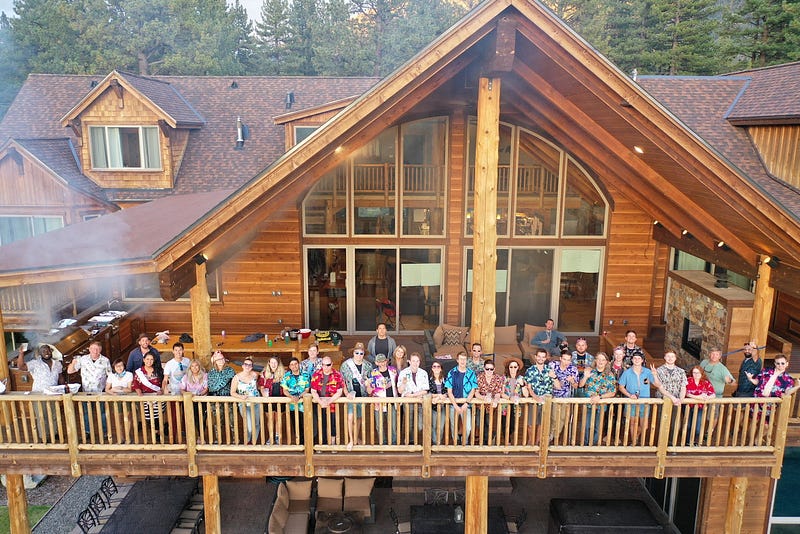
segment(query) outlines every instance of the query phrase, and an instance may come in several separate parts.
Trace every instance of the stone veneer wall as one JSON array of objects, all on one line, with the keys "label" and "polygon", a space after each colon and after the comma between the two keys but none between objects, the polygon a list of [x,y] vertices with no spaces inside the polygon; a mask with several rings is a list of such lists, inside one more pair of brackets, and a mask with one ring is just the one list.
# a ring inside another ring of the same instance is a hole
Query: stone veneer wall
[{"label": "stone veneer wall", "polygon": [[672,278],[667,302],[666,324],[665,335],[665,348],[675,348],[678,354],[677,362],[680,367],[688,368],[697,364],[698,360],[681,348],[684,318],[688,318],[691,323],[702,327],[703,335],[701,350],[701,357],[706,357],[709,349],[716,346],[724,349],[728,318],[727,308],[721,303]]}]

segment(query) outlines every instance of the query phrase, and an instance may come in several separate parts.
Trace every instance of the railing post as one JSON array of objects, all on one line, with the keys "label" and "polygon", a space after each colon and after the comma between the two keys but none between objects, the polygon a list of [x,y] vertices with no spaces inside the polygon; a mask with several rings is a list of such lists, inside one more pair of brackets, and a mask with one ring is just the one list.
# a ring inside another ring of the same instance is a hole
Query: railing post
[{"label": "railing post", "polygon": [[422,442],[423,452],[421,476],[424,478],[430,478],[430,473],[429,468],[431,461],[432,429],[432,399],[431,395],[425,395],[422,399],[423,428],[422,433]]},{"label": "railing post", "polygon": [[314,475],[313,455],[314,449],[313,416],[314,406],[311,395],[307,394],[302,398],[303,406],[304,443],[304,448],[306,468],[306,477],[311,479]]},{"label": "railing post", "polygon": [[[552,404],[553,398],[550,396],[546,396],[541,412],[542,413],[540,429],[539,448],[539,463],[538,478],[546,478],[546,467],[549,444],[550,428],[550,424],[552,409]],[[536,408],[538,412],[538,406]]]},{"label": "railing post", "polygon": [[78,460],[78,446],[79,434],[77,424],[77,419],[75,413],[75,405],[73,401],[73,394],[67,393],[62,398],[63,402],[65,421],[70,462],[71,473],[73,477],[80,477],[82,473]]},{"label": "railing post", "polygon": [[182,400],[184,408],[184,416],[185,432],[188,461],[188,473],[190,477],[198,477],[198,470],[196,458],[197,454],[197,440],[194,413],[193,394],[189,392],[183,392],[182,396]]},{"label": "railing post", "polygon": [[[672,420],[672,413],[673,403],[671,398],[665,397],[662,400],[662,412],[659,425],[657,460],[654,477],[658,479],[664,478],[665,466],[671,426]],[[651,405],[654,407],[657,405]]]},{"label": "railing post", "polygon": [[724,531],[727,534],[740,534],[742,527],[748,481],[747,477],[731,477],[729,485],[727,508]]},{"label": "railing post", "polygon": [[793,399],[797,392],[793,392],[788,396],[784,396],[776,407],[778,414],[774,450],[775,461],[771,471],[771,476],[774,480],[780,478],[787,437],[788,422],[793,403]]}]

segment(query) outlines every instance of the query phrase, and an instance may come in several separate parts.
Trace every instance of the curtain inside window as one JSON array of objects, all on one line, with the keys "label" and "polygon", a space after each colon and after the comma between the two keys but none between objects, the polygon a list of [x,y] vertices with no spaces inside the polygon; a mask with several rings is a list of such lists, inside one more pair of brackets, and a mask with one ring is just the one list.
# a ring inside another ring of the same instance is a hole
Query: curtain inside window
[{"label": "curtain inside window", "polygon": [[144,127],[142,130],[145,168],[154,169],[160,168],[160,157],[158,133],[158,129],[153,127]]},{"label": "curtain inside window", "polygon": [[108,168],[108,161],[105,138],[105,128],[101,127],[90,127],[91,159],[93,168]]},{"label": "curtain inside window", "polygon": [[116,127],[108,127],[108,141],[109,163],[109,168],[122,168],[123,166],[122,147],[120,135],[120,128]]}]

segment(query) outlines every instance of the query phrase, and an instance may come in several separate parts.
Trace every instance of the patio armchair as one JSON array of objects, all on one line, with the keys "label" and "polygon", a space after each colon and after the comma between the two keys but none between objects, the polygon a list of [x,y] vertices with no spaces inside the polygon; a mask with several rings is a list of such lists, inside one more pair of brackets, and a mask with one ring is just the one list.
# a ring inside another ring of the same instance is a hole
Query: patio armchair
[{"label": "patio armchair", "polygon": [[467,349],[465,344],[469,339],[469,328],[449,325],[445,324],[440,324],[435,330],[426,330],[425,335],[426,341],[423,347],[425,353],[426,361],[429,364],[438,352],[438,354],[448,353],[454,358],[459,351]]},{"label": "patio armchair", "polygon": [[495,327],[494,354],[494,362],[499,374],[503,374],[506,361],[511,358],[521,358],[522,355],[518,337],[517,325],[508,325],[510,326]]},{"label": "patio armchair", "polygon": [[530,365],[533,361],[533,356],[537,348],[530,343],[537,333],[546,330],[546,326],[538,326],[532,325],[525,323],[523,329],[522,341],[520,341],[519,346],[522,352],[523,359],[526,363],[526,366]]},{"label": "patio armchair", "polygon": [[288,481],[284,484],[279,485],[269,518],[268,529],[268,534],[279,534],[301,532],[307,532],[311,511],[312,480],[299,480],[297,481]]}]

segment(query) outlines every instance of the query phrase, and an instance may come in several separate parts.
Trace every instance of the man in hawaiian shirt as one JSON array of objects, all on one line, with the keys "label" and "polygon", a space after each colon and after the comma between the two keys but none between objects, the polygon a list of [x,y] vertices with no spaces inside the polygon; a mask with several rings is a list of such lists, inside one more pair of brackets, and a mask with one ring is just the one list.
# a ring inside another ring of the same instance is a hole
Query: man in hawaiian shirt
[{"label": "man in hawaiian shirt", "polygon": [[528,387],[531,397],[539,403],[531,413],[529,422],[530,436],[531,443],[539,443],[542,424],[541,416],[542,412],[542,403],[544,403],[546,397],[552,397],[554,387],[561,387],[560,383],[554,371],[547,366],[548,352],[543,348],[539,348],[534,355],[534,364],[528,368],[525,374],[525,381]]},{"label": "man in hawaiian shirt", "polygon": [[[289,372],[285,373],[281,383],[281,386],[285,396],[291,398],[292,402],[289,406],[289,410],[292,412],[296,410],[303,414],[304,408],[302,400],[302,396],[309,392],[309,377],[300,371],[300,364],[298,358],[292,357],[289,363]],[[299,419],[297,431],[300,440],[299,444],[304,444],[304,427],[302,415]]]},{"label": "man in hawaiian shirt", "polygon": [[[98,341],[93,341],[89,347],[89,354],[74,358],[68,367],[68,374],[80,371],[83,391],[87,393],[103,393],[105,389],[107,378],[112,371],[109,359],[101,354],[102,344]],[[88,437],[90,433],[89,418],[90,404],[84,402],[84,430]],[[91,404],[98,407],[101,414],[102,431],[104,435],[107,431],[105,405],[101,403]]]},{"label": "man in hawaiian shirt", "polygon": [[686,394],[686,389],[688,381],[686,373],[683,369],[675,365],[677,357],[676,353],[669,349],[664,355],[665,364],[657,368],[651,365],[651,370],[655,378],[654,383],[657,389],[657,396],[663,398],[669,398],[674,405],[680,405]]},{"label": "man in hawaiian shirt", "polygon": [[[445,385],[451,405],[450,412],[450,423],[454,444],[467,444],[472,427],[470,408],[470,402],[477,391],[477,375],[467,367],[467,357],[465,351],[460,351],[457,356],[457,366],[450,370],[445,380]],[[463,434],[459,436],[459,428],[463,420]]]},{"label": "man in hawaiian shirt", "polygon": [[326,444],[336,444],[335,401],[345,393],[344,380],[341,373],[332,367],[332,359],[326,355],[322,360],[320,369],[314,372],[310,380],[310,391],[314,402],[320,405],[319,410],[314,409],[314,426],[315,438],[318,427],[318,418],[322,418],[321,430],[323,435],[319,442]]}]

